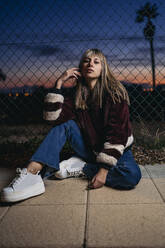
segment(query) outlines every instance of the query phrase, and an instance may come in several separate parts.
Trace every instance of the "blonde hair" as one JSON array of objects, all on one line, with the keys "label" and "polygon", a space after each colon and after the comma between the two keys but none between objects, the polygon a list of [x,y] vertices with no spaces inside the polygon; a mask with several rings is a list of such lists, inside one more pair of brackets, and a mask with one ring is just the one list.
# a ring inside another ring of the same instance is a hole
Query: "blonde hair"
[{"label": "blonde hair", "polygon": [[[82,55],[79,66],[81,72],[82,65],[84,58],[94,56],[100,57],[102,69],[100,77],[99,77],[95,86],[92,91],[93,93],[93,97],[92,97],[95,103],[96,103],[102,108],[103,99],[107,91],[111,96],[114,103],[121,102],[121,98],[127,101],[128,105],[130,104],[129,97],[127,92],[124,86],[117,80],[116,80],[114,76],[110,70],[106,58],[102,52],[100,50],[96,49],[89,49]],[[84,78],[82,78],[78,81],[76,91],[76,98],[75,102],[76,108],[85,109],[87,109],[87,102],[89,95],[89,89],[86,84]]]}]

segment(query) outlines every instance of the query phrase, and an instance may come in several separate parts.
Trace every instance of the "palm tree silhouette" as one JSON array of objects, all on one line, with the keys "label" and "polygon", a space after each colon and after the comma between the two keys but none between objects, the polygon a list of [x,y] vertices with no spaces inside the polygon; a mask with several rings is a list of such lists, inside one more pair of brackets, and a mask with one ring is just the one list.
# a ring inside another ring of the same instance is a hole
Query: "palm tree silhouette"
[{"label": "palm tree silhouette", "polygon": [[145,18],[147,21],[147,22],[143,30],[144,35],[145,39],[149,41],[150,45],[151,62],[152,68],[152,74],[153,90],[155,90],[156,83],[155,72],[155,66],[154,49],[153,43],[155,31],[155,26],[152,22],[151,19],[155,19],[159,14],[157,11],[157,6],[156,4],[152,4],[152,6],[148,1],[145,5],[138,10],[136,12],[137,16],[135,21],[139,23],[144,22]]},{"label": "palm tree silhouette", "polygon": [[6,76],[2,70],[1,68],[0,70],[0,82],[1,80],[5,81],[6,80]]}]

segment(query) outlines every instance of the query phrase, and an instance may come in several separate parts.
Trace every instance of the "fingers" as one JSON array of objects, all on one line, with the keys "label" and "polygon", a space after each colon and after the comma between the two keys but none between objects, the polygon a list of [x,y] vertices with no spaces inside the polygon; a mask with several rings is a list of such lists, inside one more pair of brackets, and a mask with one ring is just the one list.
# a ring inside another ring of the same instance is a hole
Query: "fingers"
[{"label": "fingers", "polygon": [[105,184],[103,183],[96,179],[98,178],[94,177],[88,187],[88,189],[95,189],[100,188]]},{"label": "fingers", "polygon": [[65,72],[70,73],[79,72],[80,74],[80,72],[79,68],[71,68],[69,69]]},{"label": "fingers", "polygon": [[88,189],[94,189],[94,186],[93,185],[95,181],[96,177],[95,175],[92,180],[88,186]]},{"label": "fingers", "polygon": [[76,71],[74,72],[73,73],[73,78],[74,76],[77,80],[80,76],[81,78],[81,73],[77,71]]},{"label": "fingers", "polygon": [[96,189],[101,187],[105,184],[106,180],[106,175],[107,177],[108,170],[102,169],[103,168],[99,169],[98,173],[92,178],[91,182],[88,187],[90,189]]},{"label": "fingers", "polygon": [[93,187],[94,189],[101,188],[104,184],[100,182],[97,180],[95,180],[94,184],[93,182]]},{"label": "fingers", "polygon": [[96,179],[96,175],[95,175],[92,180],[91,183],[93,184],[94,183]]},{"label": "fingers", "polygon": [[80,74],[79,68],[70,68],[72,69],[68,69],[66,72],[66,79],[65,80],[69,79],[69,78],[73,77],[77,79],[80,77],[81,77],[81,72]]},{"label": "fingers", "polygon": [[67,70],[74,70],[79,71],[80,69],[76,67],[74,67]]}]

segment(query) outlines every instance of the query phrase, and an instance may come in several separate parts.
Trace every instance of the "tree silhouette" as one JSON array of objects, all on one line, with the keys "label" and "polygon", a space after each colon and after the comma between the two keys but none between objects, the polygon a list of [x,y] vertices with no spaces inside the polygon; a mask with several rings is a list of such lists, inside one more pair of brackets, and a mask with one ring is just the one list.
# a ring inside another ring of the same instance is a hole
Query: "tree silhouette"
[{"label": "tree silhouette", "polygon": [[152,22],[151,19],[155,19],[159,14],[157,11],[157,6],[156,4],[152,4],[152,5],[148,2],[143,6],[145,7],[141,7],[138,11],[136,11],[137,16],[135,21],[139,23],[144,22],[145,18],[147,21],[147,22],[143,30],[144,35],[145,39],[149,41],[150,45],[151,62],[152,68],[152,74],[153,90],[155,90],[156,83],[155,72],[155,66],[154,49],[153,43],[155,31],[155,26]]},{"label": "tree silhouette", "polygon": [[2,70],[1,68],[0,70],[0,82],[1,80],[5,81],[6,80],[6,76]]}]

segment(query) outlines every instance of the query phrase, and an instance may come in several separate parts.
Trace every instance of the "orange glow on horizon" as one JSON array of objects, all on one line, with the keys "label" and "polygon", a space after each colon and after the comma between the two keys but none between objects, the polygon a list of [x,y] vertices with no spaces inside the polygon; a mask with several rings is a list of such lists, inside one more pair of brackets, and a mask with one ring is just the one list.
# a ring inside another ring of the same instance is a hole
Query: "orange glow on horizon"
[{"label": "orange glow on horizon", "polygon": [[[0,85],[2,86],[0,88],[2,89],[4,88],[11,89],[15,87],[20,87],[20,88],[25,85],[29,86],[31,87],[37,85],[35,86],[41,87],[41,86],[46,88],[50,88],[54,87],[54,82],[52,83],[51,81],[47,81],[45,84],[45,82],[41,83],[40,81],[39,85],[37,82],[31,83],[30,82],[30,86],[28,83],[23,83],[22,81],[21,85],[16,83],[15,82],[13,86],[13,83],[9,83],[4,86]],[[135,80],[128,78],[122,78],[124,77],[118,79],[121,81],[124,81],[129,83],[138,84],[142,84],[146,83],[150,85],[151,87],[152,85],[152,81],[145,80],[141,81],[137,80],[133,79]],[[162,80],[156,80],[156,86],[161,84],[165,84],[165,79],[160,79]],[[73,84],[71,83],[66,82],[65,85],[65,87],[69,87]]]},{"label": "orange glow on horizon", "polygon": [[[36,74],[36,77],[31,78],[30,76],[28,77],[21,78],[14,76],[16,77],[7,78],[5,82],[4,83],[0,85],[0,88],[6,88],[11,89],[15,87],[23,87],[24,85],[31,86],[29,87],[35,86],[35,85],[39,87],[42,86],[46,88],[50,88],[53,87],[57,79],[57,75],[52,75],[48,77],[46,77],[46,75],[41,76],[38,78]],[[127,68],[122,71],[117,70],[117,69],[113,71],[114,76],[119,80],[122,81],[139,84],[148,83],[151,87],[152,85],[152,72],[151,74],[149,70],[144,69],[140,71],[134,68],[134,70],[128,70],[128,68]],[[157,70],[156,77],[156,86],[160,84],[165,84],[165,70],[163,69],[161,70]],[[67,83],[70,84],[67,81],[66,85],[67,87]]]}]

